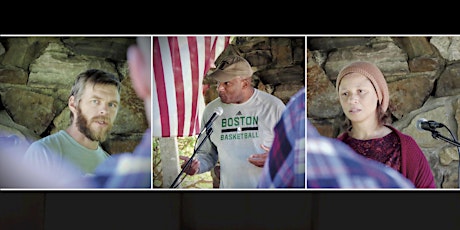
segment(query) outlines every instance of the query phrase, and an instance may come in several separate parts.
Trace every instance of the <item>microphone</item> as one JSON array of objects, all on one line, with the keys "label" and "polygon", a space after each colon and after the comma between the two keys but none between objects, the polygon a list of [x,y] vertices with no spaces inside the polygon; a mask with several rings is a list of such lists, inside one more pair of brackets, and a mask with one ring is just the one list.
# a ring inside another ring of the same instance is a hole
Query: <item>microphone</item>
[{"label": "microphone", "polygon": [[432,120],[427,120],[424,118],[422,118],[418,120],[416,124],[417,129],[422,130],[433,131],[437,128],[445,127],[445,125]]},{"label": "microphone", "polygon": [[200,135],[204,132],[210,129],[212,125],[212,124],[218,117],[222,115],[223,111],[222,107],[218,107],[216,108],[215,108],[214,112],[211,117],[207,122],[204,127],[204,128],[200,133]]}]

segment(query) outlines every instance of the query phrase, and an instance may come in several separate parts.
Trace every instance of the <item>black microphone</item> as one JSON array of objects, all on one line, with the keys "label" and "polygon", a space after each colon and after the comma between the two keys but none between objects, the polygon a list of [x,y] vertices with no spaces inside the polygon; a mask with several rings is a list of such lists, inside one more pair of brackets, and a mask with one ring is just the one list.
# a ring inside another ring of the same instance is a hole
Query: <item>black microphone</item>
[{"label": "black microphone", "polygon": [[212,124],[218,117],[222,115],[223,111],[222,107],[219,107],[215,108],[214,112],[209,120],[208,120],[203,129],[200,133],[200,135],[207,130],[209,130],[211,128]]},{"label": "black microphone", "polygon": [[437,128],[445,127],[445,125],[432,120],[427,120],[424,118],[422,118],[418,120],[416,125],[417,129],[422,130],[433,131]]}]

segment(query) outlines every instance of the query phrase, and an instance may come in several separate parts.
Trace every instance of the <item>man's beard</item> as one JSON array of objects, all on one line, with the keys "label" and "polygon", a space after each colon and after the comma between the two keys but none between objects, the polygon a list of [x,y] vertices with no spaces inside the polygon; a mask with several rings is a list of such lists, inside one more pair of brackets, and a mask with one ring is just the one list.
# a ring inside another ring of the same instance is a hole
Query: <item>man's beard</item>
[{"label": "man's beard", "polygon": [[[109,118],[103,116],[99,116],[92,118],[89,123],[87,118],[82,114],[81,109],[78,105],[77,107],[77,116],[76,124],[80,132],[84,134],[86,137],[92,141],[96,141],[103,142],[107,139],[107,135],[113,126]],[[106,129],[93,130],[90,126],[93,120],[94,121],[96,120],[104,120],[108,125]]]}]

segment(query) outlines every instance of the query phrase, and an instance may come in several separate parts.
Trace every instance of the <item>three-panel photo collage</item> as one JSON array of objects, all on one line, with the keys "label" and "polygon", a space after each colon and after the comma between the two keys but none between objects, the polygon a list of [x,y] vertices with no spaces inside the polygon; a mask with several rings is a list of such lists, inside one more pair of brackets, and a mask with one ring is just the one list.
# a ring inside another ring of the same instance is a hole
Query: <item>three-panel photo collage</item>
[{"label": "three-panel photo collage", "polygon": [[460,121],[458,114],[460,90],[456,75],[460,72],[460,36],[326,35],[155,35],[32,35],[0,35],[0,190],[158,190],[167,191],[216,190],[287,191],[359,189],[420,190],[438,188],[459,188],[459,162],[460,144],[457,140]]}]

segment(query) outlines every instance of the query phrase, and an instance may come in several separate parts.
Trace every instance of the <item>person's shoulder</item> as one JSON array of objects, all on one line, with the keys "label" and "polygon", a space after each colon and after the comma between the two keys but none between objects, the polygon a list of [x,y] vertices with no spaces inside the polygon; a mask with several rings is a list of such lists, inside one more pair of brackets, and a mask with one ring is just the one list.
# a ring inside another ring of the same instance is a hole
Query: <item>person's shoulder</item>
[{"label": "person's shoulder", "polygon": [[274,95],[271,94],[265,91],[255,88],[254,90],[255,90],[254,92],[258,94],[259,97],[262,97],[273,98],[280,99]]},{"label": "person's shoulder", "polygon": [[305,100],[305,98],[306,90],[304,86],[303,88],[297,91],[291,98],[291,100]]},{"label": "person's shoulder", "polygon": [[348,136],[348,132],[344,131],[345,132],[340,133],[337,137],[336,139],[340,140],[341,141],[343,140]]},{"label": "person's shoulder", "polygon": [[29,149],[37,148],[41,148],[47,146],[47,142],[48,142],[53,139],[53,137],[47,136],[45,137],[44,137],[40,139],[36,140],[29,145]]},{"label": "person's shoulder", "polygon": [[212,110],[217,107],[221,106],[225,103],[222,102],[220,97],[219,96],[207,103],[206,104],[205,109],[212,109]]},{"label": "person's shoulder", "polygon": [[222,107],[223,105],[223,104],[220,99],[220,97],[217,97],[217,98],[213,100],[206,104],[206,105],[203,111],[203,114],[213,114],[217,107]]},{"label": "person's shoulder", "polygon": [[298,91],[292,96],[290,98],[286,106],[287,107],[295,106],[295,105],[299,104],[304,107],[305,107],[305,100],[306,102],[305,94],[305,88],[302,88],[302,89]]},{"label": "person's shoulder", "polygon": [[64,130],[59,130],[61,131],[58,131],[42,138],[34,142],[43,142],[41,143],[48,142],[58,140],[60,139],[67,134],[68,135]]},{"label": "person's shoulder", "polygon": [[28,152],[31,150],[41,149],[48,148],[53,145],[54,145],[59,142],[61,142],[65,133],[63,130],[61,130],[57,132],[44,137],[35,141],[30,144],[28,148]]},{"label": "person's shoulder", "polygon": [[285,107],[285,105],[281,99],[277,97],[276,96],[264,91],[257,89],[255,89],[255,93],[257,93],[257,95],[260,99],[261,100],[267,101],[271,102],[272,105],[276,105],[278,106]]},{"label": "person's shoulder", "polygon": [[415,142],[415,139],[411,136],[408,134],[404,133],[395,127],[391,125],[385,125],[389,128],[399,136],[401,140],[402,141]]}]

